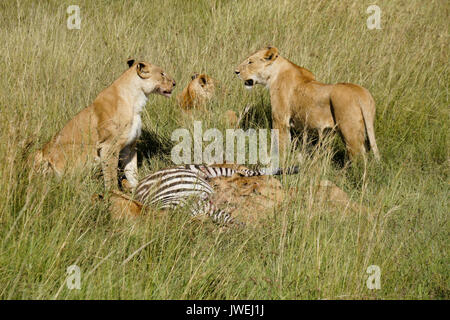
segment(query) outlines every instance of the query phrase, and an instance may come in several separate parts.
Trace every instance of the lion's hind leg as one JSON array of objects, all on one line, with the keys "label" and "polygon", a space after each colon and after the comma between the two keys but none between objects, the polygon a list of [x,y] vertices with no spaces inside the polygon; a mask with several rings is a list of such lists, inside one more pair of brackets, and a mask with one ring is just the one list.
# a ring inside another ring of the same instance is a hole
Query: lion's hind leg
[{"label": "lion's hind leg", "polygon": [[364,119],[359,103],[358,93],[356,92],[353,85],[345,84],[337,84],[333,89],[331,96],[331,101],[333,108],[333,113],[337,127],[345,143],[350,159],[352,159],[359,155],[366,153],[365,143],[366,141],[366,135]]}]

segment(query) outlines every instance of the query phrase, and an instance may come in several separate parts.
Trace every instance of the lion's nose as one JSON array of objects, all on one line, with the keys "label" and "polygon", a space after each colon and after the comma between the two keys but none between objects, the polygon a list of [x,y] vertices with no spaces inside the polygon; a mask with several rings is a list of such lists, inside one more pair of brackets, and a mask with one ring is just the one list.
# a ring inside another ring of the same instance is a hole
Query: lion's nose
[{"label": "lion's nose", "polygon": [[237,75],[241,73],[237,70],[235,70],[235,74],[237,74]]}]

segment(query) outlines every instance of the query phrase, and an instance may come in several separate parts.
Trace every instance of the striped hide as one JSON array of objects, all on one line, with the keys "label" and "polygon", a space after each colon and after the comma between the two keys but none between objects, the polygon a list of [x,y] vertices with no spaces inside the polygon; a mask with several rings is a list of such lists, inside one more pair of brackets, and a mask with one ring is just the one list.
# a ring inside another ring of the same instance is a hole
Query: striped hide
[{"label": "striped hide", "polygon": [[232,218],[230,214],[216,207],[211,201],[211,195],[215,192],[207,180],[212,178],[223,177],[230,177],[236,174],[247,177],[266,175],[292,174],[299,172],[297,167],[290,168],[286,170],[278,169],[263,169],[253,170],[245,168],[241,169],[235,169],[217,166],[195,165],[187,165],[163,169],[149,175],[141,180],[135,190],[135,199],[146,205],[156,206],[161,209],[165,209],[189,206],[192,216],[207,215],[216,223],[223,225],[236,225],[241,226],[241,223]]}]

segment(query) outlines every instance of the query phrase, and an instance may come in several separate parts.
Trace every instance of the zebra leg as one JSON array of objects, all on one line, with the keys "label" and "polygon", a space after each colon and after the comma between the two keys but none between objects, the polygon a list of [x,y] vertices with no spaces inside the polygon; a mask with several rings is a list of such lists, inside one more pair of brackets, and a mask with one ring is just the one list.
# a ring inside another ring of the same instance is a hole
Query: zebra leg
[{"label": "zebra leg", "polygon": [[214,204],[207,198],[205,199],[201,199],[194,203],[191,210],[191,214],[194,216],[201,215],[206,215],[210,217],[214,223],[221,225],[227,225],[239,227],[243,227],[246,225],[231,217],[231,215],[225,211],[219,208]]}]

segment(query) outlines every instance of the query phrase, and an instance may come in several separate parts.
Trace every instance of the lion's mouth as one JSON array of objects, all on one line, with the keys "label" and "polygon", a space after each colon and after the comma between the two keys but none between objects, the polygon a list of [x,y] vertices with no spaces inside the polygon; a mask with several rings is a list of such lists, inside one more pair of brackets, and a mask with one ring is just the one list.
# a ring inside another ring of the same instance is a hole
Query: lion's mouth
[{"label": "lion's mouth", "polygon": [[245,86],[252,87],[254,85],[254,81],[251,79],[246,80],[244,82]]},{"label": "lion's mouth", "polygon": [[164,90],[160,89],[159,92],[160,94],[166,97],[170,97],[172,92],[172,90]]}]

